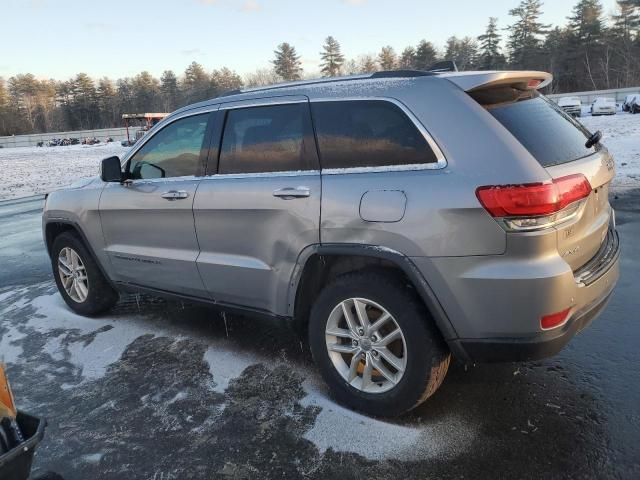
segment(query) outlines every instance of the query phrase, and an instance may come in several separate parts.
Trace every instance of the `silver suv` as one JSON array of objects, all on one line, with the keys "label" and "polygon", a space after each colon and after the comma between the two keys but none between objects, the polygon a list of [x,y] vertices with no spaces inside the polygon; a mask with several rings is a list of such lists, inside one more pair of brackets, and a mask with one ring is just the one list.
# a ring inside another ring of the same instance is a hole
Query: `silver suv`
[{"label": "silver suv", "polygon": [[307,335],[314,359],[336,398],[349,406],[375,415],[396,416],[417,406],[436,391],[444,379],[452,355],[464,362],[531,360],[555,354],[603,310],[618,278],[618,239],[608,193],[615,165],[601,140],[536,91],[552,79],[543,72],[498,72],[434,73],[402,71],[298,83],[240,91],[180,109],[161,122],[122,158],[103,159],[101,178],[48,195],[43,216],[44,236],[59,291],[74,312],[94,316],[115,305],[120,291],[142,291],[210,304],[223,310],[293,320]]}]

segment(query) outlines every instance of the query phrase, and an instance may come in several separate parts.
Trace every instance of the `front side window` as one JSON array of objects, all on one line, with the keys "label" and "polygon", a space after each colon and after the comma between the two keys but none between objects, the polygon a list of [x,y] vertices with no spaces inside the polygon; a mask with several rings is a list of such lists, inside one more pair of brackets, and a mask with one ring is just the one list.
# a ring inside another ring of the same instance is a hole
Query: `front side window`
[{"label": "front side window", "polygon": [[197,175],[200,169],[200,156],[205,134],[209,114],[202,114],[188,117],[175,121],[158,132],[136,152],[129,162],[129,177],[134,179],[166,178]]},{"label": "front side window", "polygon": [[316,169],[312,131],[307,103],[295,103],[297,104],[275,105],[235,109],[228,111],[224,131],[219,164],[219,174],[239,173],[257,173],[308,170]]},{"label": "front side window", "polygon": [[375,100],[360,100],[356,101],[341,101],[319,102],[312,104],[312,113],[317,136],[322,168],[381,167],[433,163],[437,162],[437,158],[424,137],[415,125],[399,107],[387,101]]}]

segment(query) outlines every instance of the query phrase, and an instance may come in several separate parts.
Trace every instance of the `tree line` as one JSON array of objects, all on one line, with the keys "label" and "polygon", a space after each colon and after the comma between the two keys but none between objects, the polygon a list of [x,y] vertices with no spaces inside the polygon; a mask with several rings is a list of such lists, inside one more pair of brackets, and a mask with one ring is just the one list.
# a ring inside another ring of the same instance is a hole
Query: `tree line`
[{"label": "tree line", "polygon": [[304,78],[345,75],[397,69],[412,69],[423,70],[441,59],[454,60],[460,70],[529,69],[552,72],[555,80],[548,89],[553,93],[640,86],[640,0],[617,0],[616,14],[605,16],[600,0],[579,0],[563,27],[542,24],[543,4],[542,0],[521,0],[517,6],[508,12],[513,22],[502,28],[495,17],[489,18],[485,32],[477,37],[450,37],[442,48],[438,48],[431,42],[422,39],[416,46],[408,46],[398,53],[392,46],[385,46],[376,54],[366,54],[349,60],[342,54],[340,43],[331,36],[327,37],[320,53],[320,72],[305,73],[295,47],[285,42],[278,45],[269,66],[242,76],[225,67],[209,71],[197,62],[192,62],[180,77],[171,70],[165,70],[159,79],[145,71],[135,76],[115,80],[105,77],[95,80],[83,72],[66,81],[37,79],[33,74],[19,74],[6,79],[0,78],[0,135],[102,128],[120,126],[122,113],[172,111],[182,106],[214,97],[224,92],[246,86],[258,86]]}]

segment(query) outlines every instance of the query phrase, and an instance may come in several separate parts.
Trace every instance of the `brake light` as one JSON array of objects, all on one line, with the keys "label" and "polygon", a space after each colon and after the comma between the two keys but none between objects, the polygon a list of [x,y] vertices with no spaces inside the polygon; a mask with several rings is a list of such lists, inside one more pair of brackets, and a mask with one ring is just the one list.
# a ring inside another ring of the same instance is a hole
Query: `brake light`
[{"label": "brake light", "polygon": [[591,187],[587,179],[581,173],[555,179],[549,183],[540,183],[519,185],[497,186],[489,186],[479,187],[476,192],[478,198],[487,211],[494,217],[547,215],[558,212],[572,203],[588,196],[591,191]]},{"label": "brake light", "polygon": [[542,80],[540,79],[530,79],[528,83],[528,88],[533,89],[539,88],[538,87],[540,84],[541,86]]},{"label": "brake light", "polygon": [[571,308],[553,314],[547,315],[542,317],[540,323],[542,329],[545,330],[555,328],[565,323],[567,319],[570,312]]}]

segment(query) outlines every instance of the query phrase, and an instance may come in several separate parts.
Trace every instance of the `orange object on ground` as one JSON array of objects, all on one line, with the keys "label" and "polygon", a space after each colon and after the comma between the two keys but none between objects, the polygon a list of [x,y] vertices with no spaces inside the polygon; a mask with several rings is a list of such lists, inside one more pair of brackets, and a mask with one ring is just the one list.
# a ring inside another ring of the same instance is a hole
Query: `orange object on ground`
[{"label": "orange object on ground", "polygon": [[15,419],[17,414],[13,395],[4,369],[4,365],[0,364],[0,417],[10,417],[11,419]]}]

